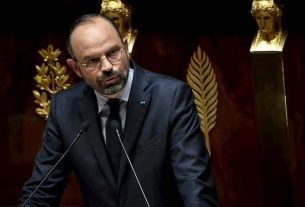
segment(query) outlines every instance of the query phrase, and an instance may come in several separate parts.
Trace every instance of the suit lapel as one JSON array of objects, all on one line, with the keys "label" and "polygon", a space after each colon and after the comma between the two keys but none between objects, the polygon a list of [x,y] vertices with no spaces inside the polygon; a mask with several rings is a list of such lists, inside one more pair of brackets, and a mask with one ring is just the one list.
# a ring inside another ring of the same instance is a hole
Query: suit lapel
[{"label": "suit lapel", "polygon": [[108,158],[104,141],[103,142],[103,137],[101,132],[100,121],[97,111],[97,107],[96,98],[94,93],[93,90],[88,87],[85,91],[85,96],[82,97],[79,102],[79,107],[80,113],[84,120],[88,120],[90,124],[88,130],[89,138],[95,155],[97,160],[98,160],[99,166],[109,184],[115,189],[116,183]]},{"label": "suit lapel", "polygon": [[[137,139],[143,123],[151,99],[151,95],[145,92],[144,89],[147,84],[144,75],[139,71],[135,70],[135,74],[127,106],[126,123],[125,127],[124,132],[126,132],[122,138],[122,140],[126,149],[128,156],[130,156],[136,144]],[[130,167],[124,151],[122,151],[121,157],[120,168],[118,178],[118,186],[120,186],[121,182],[126,169],[126,167]]]}]

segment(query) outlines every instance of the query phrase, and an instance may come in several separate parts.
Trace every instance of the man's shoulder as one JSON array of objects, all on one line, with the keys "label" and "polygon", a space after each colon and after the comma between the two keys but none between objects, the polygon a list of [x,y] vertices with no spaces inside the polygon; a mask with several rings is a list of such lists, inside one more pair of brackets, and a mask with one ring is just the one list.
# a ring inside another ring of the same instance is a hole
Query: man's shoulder
[{"label": "man's shoulder", "polygon": [[143,75],[147,81],[149,85],[153,86],[160,85],[158,86],[163,86],[167,88],[183,86],[187,85],[185,81],[169,75],[151,71],[144,69],[142,69]]},{"label": "man's shoulder", "polygon": [[55,96],[58,96],[63,97],[61,96],[68,97],[74,97],[72,96],[76,97],[81,95],[86,92],[86,91],[90,89],[89,88],[85,81],[81,81],[79,82],[74,84],[70,87],[64,90],[62,90],[56,93]]},{"label": "man's shoulder", "polygon": [[135,73],[137,77],[144,78],[146,78],[149,82],[150,80],[157,81],[157,83],[162,82],[170,82],[183,83],[185,82],[181,80],[172,76],[158,72],[156,72],[152,70],[144,68],[138,65],[133,61],[132,60],[131,65],[135,70]]}]

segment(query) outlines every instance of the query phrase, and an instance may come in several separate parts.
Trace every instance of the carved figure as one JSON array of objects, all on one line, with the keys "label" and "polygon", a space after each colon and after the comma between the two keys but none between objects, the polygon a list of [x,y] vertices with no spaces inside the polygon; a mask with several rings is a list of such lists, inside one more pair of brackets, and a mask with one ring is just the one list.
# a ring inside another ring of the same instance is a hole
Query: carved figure
[{"label": "carved figure", "polygon": [[109,18],[118,26],[119,30],[124,38],[127,38],[129,55],[130,54],[131,54],[137,35],[138,31],[132,28],[131,20],[132,8],[123,3],[122,1],[118,0],[103,0],[101,4],[101,9],[100,13],[108,17]]},{"label": "carved figure", "polygon": [[281,22],[282,12],[281,8],[272,0],[254,0],[252,4],[251,14],[255,19],[258,27],[258,31],[256,36],[255,41],[253,46],[257,49],[266,50],[277,50],[278,47],[280,47],[283,36],[282,26]]}]

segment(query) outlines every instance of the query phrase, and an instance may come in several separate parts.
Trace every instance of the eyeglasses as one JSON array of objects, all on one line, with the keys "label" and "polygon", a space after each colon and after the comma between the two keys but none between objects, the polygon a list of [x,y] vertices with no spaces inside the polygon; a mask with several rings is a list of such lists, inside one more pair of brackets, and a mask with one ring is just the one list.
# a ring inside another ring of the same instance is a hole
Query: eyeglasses
[{"label": "eyeglasses", "polygon": [[122,52],[124,48],[125,47],[120,47],[122,48],[115,48],[106,53],[104,57],[93,58],[84,63],[80,63],[80,62],[76,60],[76,62],[80,64],[81,66],[87,70],[91,71],[95,71],[100,69],[101,66],[104,59],[107,59],[111,65],[117,64],[121,59],[122,57]]}]

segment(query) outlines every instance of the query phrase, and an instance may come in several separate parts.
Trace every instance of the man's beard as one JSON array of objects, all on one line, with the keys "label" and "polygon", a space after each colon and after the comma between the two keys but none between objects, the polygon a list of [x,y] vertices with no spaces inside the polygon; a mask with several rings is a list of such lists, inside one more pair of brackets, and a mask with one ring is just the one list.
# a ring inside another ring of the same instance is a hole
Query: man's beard
[{"label": "man's beard", "polygon": [[[104,73],[100,76],[96,80],[98,88],[97,89],[98,92],[103,95],[111,95],[115,94],[119,92],[123,89],[127,82],[128,76],[128,70],[125,74],[124,72],[111,70],[108,75],[106,72],[106,74]],[[109,85],[105,86],[100,83],[104,80],[112,76],[116,76],[118,78],[118,82],[113,85]]]}]

